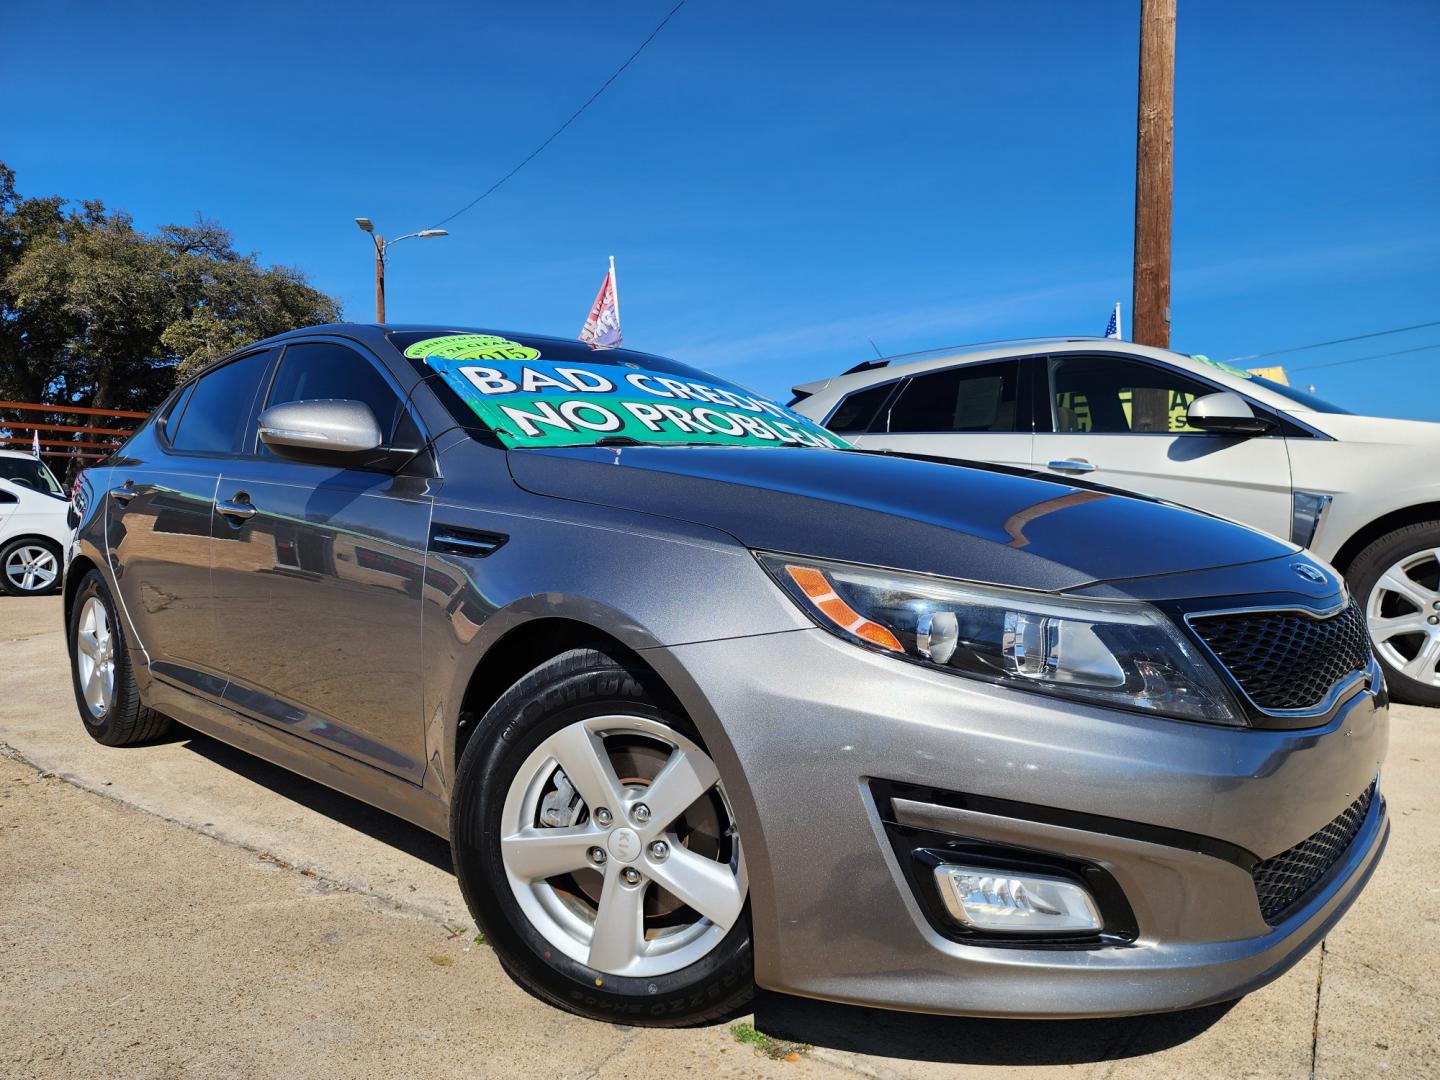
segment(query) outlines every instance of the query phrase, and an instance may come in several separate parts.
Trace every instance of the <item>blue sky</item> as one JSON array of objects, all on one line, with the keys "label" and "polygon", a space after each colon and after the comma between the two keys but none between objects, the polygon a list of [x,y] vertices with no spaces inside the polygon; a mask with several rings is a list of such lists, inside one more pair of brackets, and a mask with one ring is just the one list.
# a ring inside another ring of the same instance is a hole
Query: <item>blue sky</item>
[{"label": "blue sky", "polygon": [[[405,241],[390,252],[389,318],[576,334],[612,253],[618,257],[625,344],[682,358],[774,395],[870,356],[869,337],[886,353],[1032,334],[1101,332],[1113,301],[1123,300],[1129,325],[1138,3],[767,3],[693,0],[589,111],[510,183],[452,223],[449,238]],[[370,247],[351,219],[366,214],[389,236],[431,225],[491,185],[571,113],[658,22],[673,0],[412,3],[22,4],[8,14],[0,45],[0,150],[26,193],[102,198],[148,227],[205,214],[232,229],[240,248],[301,269],[358,320],[372,317]],[[1432,2],[1182,3],[1178,31],[1173,346],[1220,359],[1440,319],[1440,6]],[[1299,367],[1440,343],[1440,327],[1286,356],[1295,380],[1354,410],[1440,421],[1440,350],[1302,372]]]}]

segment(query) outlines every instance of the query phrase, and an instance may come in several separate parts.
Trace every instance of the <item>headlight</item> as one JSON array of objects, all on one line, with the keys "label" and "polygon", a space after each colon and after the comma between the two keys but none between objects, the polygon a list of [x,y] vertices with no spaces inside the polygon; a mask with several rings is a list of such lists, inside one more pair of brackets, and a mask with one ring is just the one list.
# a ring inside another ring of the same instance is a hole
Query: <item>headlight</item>
[{"label": "headlight", "polygon": [[852,642],[950,672],[1017,688],[1182,719],[1237,725],[1244,722],[1215,671],[1162,613],[1143,603],[1091,601],[978,585],[924,575],[783,555],[756,553],[767,570],[821,626]]}]

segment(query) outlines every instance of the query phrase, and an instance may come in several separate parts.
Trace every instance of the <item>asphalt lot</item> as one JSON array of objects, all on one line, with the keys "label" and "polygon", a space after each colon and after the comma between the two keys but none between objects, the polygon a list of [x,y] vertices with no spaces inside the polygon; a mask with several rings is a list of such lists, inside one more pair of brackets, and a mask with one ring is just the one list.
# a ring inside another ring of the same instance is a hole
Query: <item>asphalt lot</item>
[{"label": "asphalt lot", "polygon": [[71,696],[57,599],[0,599],[0,1026],[0,1077],[278,1076],[571,1077],[669,1076],[984,1077],[1003,1075],[1348,1077],[1440,1075],[1440,783],[1440,711],[1397,706],[1384,787],[1395,820],[1390,848],[1368,891],[1326,941],[1279,981],[1232,1006],[1120,1021],[1012,1022],[915,1016],[762,995],[754,1016],[690,1031],[651,1031],[583,1021],[540,1004],[512,983],[475,932],[448,867],[448,846],[421,830],[196,734],[131,750],[102,748],[84,734]]}]

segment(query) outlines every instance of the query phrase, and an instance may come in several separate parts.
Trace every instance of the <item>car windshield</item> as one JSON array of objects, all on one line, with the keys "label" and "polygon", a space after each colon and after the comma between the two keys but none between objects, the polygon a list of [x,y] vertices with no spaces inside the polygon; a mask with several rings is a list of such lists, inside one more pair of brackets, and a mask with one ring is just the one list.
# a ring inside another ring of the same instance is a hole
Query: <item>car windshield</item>
[{"label": "car windshield", "polygon": [[668,359],[624,349],[593,350],[580,343],[556,339],[433,329],[389,332],[389,340],[427,380],[462,428],[494,437],[509,448],[603,445],[688,445],[848,447],[842,439],[787,408],[730,382]]},{"label": "car windshield", "polygon": [[1313,394],[1261,375],[1256,372],[1233,366],[1229,364],[1213,360],[1201,354],[1193,354],[1191,358],[1232,375],[1239,377],[1282,396],[1310,411],[1321,413],[1351,415],[1350,411],[1335,405]]},{"label": "car windshield", "polygon": [[13,483],[46,494],[65,499],[64,490],[53,474],[43,462],[38,459],[30,457],[13,457],[6,455],[0,457],[0,477]]}]

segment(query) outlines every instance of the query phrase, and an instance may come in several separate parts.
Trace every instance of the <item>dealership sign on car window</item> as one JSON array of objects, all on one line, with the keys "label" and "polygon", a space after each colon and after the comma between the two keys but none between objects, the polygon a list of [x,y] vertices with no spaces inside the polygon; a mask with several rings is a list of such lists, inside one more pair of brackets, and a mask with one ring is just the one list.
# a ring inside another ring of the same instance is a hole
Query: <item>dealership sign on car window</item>
[{"label": "dealership sign on car window", "polygon": [[771,401],[711,382],[687,379],[626,364],[554,363],[542,360],[535,348],[491,335],[468,334],[429,339],[407,347],[406,356],[423,359],[509,447],[527,447],[592,444],[604,439],[631,439],[644,444],[697,443],[756,446],[789,444],[833,448],[849,445],[811,421]]}]

